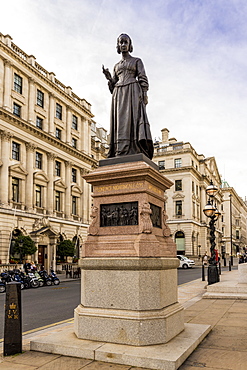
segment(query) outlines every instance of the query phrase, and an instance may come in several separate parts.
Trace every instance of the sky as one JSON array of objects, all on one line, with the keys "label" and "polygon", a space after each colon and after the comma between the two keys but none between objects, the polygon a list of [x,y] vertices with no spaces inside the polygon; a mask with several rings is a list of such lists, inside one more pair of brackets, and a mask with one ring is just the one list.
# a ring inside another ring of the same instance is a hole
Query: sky
[{"label": "sky", "polygon": [[179,141],[190,142],[198,154],[202,154],[206,157],[214,156],[222,179],[227,181],[244,200],[247,195],[247,169],[245,164],[247,141],[247,130],[246,126],[247,106],[247,0],[41,0],[0,0],[1,8],[0,33],[11,35],[14,43],[29,55],[34,55],[38,63],[48,71],[56,73],[56,78],[66,86],[71,86],[76,95],[87,100],[92,106],[95,122],[109,130],[111,97],[102,69],[102,64],[111,71],[120,58],[116,50],[116,39],[122,33],[130,34],[134,49],[132,55],[141,58],[144,63],[150,86],[148,94],[149,102],[147,109],[153,140],[161,138],[161,129],[168,128],[171,137],[175,137]]}]

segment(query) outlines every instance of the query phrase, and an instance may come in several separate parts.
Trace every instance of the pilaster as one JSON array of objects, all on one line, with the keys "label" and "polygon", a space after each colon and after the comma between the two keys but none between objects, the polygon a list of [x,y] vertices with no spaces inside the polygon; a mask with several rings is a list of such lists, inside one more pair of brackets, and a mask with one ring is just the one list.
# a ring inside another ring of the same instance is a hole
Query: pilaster
[{"label": "pilaster", "polygon": [[11,138],[13,135],[9,132],[5,131],[1,131],[0,133],[2,142],[1,149],[1,154],[2,162],[0,180],[0,193],[1,201],[2,205],[7,206],[8,206],[8,182],[9,176],[8,171],[10,163],[10,146]]},{"label": "pilaster", "polygon": [[47,154],[48,162],[48,176],[49,180],[47,188],[47,210],[49,215],[52,215],[54,210],[54,161],[56,157],[54,153],[49,153]]},{"label": "pilaster", "polygon": [[12,86],[11,67],[12,65],[10,61],[6,60],[4,62],[4,91],[3,104],[3,108],[10,112],[12,112],[11,101],[11,90]]}]

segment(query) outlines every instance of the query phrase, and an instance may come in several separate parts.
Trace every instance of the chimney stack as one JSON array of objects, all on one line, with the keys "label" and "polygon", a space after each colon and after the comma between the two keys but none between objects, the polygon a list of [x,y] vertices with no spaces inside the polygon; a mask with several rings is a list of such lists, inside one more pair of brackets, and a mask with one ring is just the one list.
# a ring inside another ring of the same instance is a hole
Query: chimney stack
[{"label": "chimney stack", "polygon": [[167,143],[169,138],[169,130],[166,128],[165,128],[161,130],[162,136],[162,143]]}]

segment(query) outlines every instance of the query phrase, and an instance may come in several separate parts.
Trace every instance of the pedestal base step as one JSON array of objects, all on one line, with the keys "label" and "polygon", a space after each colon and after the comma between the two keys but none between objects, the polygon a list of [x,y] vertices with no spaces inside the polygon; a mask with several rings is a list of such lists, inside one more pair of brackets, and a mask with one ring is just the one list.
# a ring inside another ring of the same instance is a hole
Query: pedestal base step
[{"label": "pedestal base step", "polygon": [[45,336],[44,335],[30,342],[30,350],[82,358],[111,363],[134,366],[160,370],[177,370],[182,364],[201,342],[211,330],[211,326],[198,324],[185,324],[185,330],[166,344],[147,346],[132,346],[78,339],[75,334],[72,325]]}]

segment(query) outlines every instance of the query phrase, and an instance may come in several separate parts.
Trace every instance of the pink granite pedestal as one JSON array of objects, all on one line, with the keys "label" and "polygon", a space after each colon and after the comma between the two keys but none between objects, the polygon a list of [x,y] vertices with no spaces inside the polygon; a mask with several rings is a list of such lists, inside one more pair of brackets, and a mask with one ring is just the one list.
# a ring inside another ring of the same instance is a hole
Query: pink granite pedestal
[{"label": "pink granite pedestal", "polygon": [[139,346],[166,343],[184,330],[183,307],[178,303],[177,290],[177,269],[179,262],[176,256],[176,247],[170,236],[170,230],[166,223],[167,217],[164,208],[164,192],[173,184],[154,168],[144,161],[110,165],[100,167],[83,177],[93,186],[93,206],[91,216],[92,220],[89,229],[89,234],[83,248],[83,257],[80,262],[82,273],[82,282],[81,303],[75,310],[75,332],[78,338],[99,341]]}]

